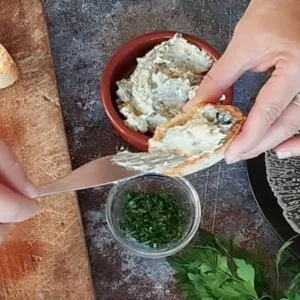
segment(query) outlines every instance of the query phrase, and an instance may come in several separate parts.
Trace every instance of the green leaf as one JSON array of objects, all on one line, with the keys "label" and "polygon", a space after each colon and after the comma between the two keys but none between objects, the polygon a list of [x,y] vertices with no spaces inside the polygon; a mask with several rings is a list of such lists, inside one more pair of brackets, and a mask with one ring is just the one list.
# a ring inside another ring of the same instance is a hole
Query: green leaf
[{"label": "green leaf", "polygon": [[299,294],[295,294],[294,297],[295,300],[300,300],[300,295]]},{"label": "green leaf", "polygon": [[229,243],[229,254],[232,256],[230,257],[234,257],[235,253],[235,252],[240,241],[240,236],[238,235],[236,235],[232,237]]},{"label": "green leaf", "polygon": [[194,289],[194,287],[187,275],[188,274],[175,274],[174,277],[176,279],[177,285],[179,288],[186,290],[184,289]]},{"label": "green leaf", "polygon": [[[203,287],[202,289],[196,290],[195,295],[197,300],[201,299],[206,300],[215,300],[214,296]],[[190,298],[187,299],[191,300]]]},{"label": "green leaf", "polygon": [[199,261],[195,261],[189,264],[188,265],[188,269],[191,270],[197,271],[198,270],[202,268],[200,267],[204,264],[203,263]]},{"label": "green leaf", "polygon": [[292,281],[289,287],[288,286],[287,294],[289,295],[294,292],[294,291],[297,287],[299,290],[300,286],[300,272],[299,274],[295,276],[295,277]]},{"label": "green leaf", "polygon": [[212,268],[206,264],[204,263],[202,263],[200,267],[199,266],[199,270],[202,271],[200,272],[204,274],[205,273],[212,271]]},{"label": "green leaf", "polygon": [[278,273],[279,271],[279,265],[281,261],[283,253],[285,252],[287,248],[289,248],[292,243],[294,238],[291,239],[282,245],[278,252],[276,256],[276,269]]},{"label": "green leaf", "polygon": [[249,282],[254,289],[254,281],[255,273],[254,269],[252,265],[246,263],[244,260],[240,259],[234,259],[234,261],[237,266],[237,273],[240,278],[246,282]]},{"label": "green leaf", "polygon": [[205,278],[199,274],[193,274],[189,273],[188,276],[192,283],[194,287],[194,292],[197,297],[197,299],[214,299],[213,296],[213,295],[210,290],[211,290],[209,286],[205,280]]},{"label": "green leaf", "polygon": [[296,274],[300,273],[300,262],[299,260],[292,257],[289,257],[283,261],[281,259],[281,263],[279,265],[279,270],[291,272],[294,275],[298,275]]},{"label": "green leaf", "polygon": [[230,277],[222,272],[217,272],[219,273],[214,273],[206,274],[202,276],[205,286],[210,290],[213,292],[217,288],[221,287],[223,283],[225,283]]},{"label": "green leaf", "polygon": [[254,298],[254,299],[258,299],[258,296],[255,289],[252,284],[253,283],[248,282],[244,282],[243,285],[244,289],[247,290],[248,294]]},{"label": "green leaf", "polygon": [[223,286],[215,290],[214,293],[215,297],[220,298],[225,300],[228,299],[237,299],[241,297],[242,295],[240,292],[235,290],[232,286],[228,284],[224,284]]},{"label": "green leaf", "polygon": [[186,261],[180,258],[176,257],[168,257],[167,260],[171,267],[178,273],[186,273],[188,270],[186,266]]},{"label": "green leaf", "polygon": [[215,242],[215,237],[212,233],[201,228],[199,230],[199,236],[201,241],[206,243],[210,244]]},{"label": "green leaf", "polygon": [[[259,300],[268,299],[272,299],[270,300],[274,299],[269,295],[264,295],[258,299],[261,299]],[[280,299],[283,300],[285,299]],[[287,298],[286,300],[288,300]]]},{"label": "green leaf", "polygon": [[279,250],[276,256],[276,260],[275,264],[276,268],[276,274],[277,278],[276,283],[276,291],[278,288],[280,276],[279,266],[282,258],[283,253],[285,252],[288,247],[292,244],[295,237],[294,237],[292,238],[282,245],[282,246]]},{"label": "green leaf", "polygon": [[269,296],[265,294],[267,293],[271,296],[275,296],[276,292],[275,289],[271,283],[271,281],[266,275],[265,266],[263,266],[260,264],[257,263],[253,265],[255,272],[255,286],[257,293],[260,297],[265,296]]},{"label": "green leaf", "polygon": [[215,238],[215,246],[221,254],[229,258],[231,258],[231,256],[227,248],[228,248],[228,247],[225,242],[224,242],[221,240],[217,238]]},{"label": "green leaf", "polygon": [[227,257],[219,255],[217,256],[218,264],[218,268],[225,273],[232,275],[231,274],[231,273],[228,267],[227,261]]},{"label": "green leaf", "polygon": [[188,273],[188,277],[192,282],[196,288],[199,287],[203,287],[204,282],[202,278],[199,274],[196,274]]},{"label": "green leaf", "polygon": [[298,294],[292,294],[287,297],[289,298],[282,298],[279,300],[300,300],[300,295]]},{"label": "green leaf", "polygon": [[211,250],[195,248],[190,248],[187,250],[187,254],[189,258],[190,259],[203,263],[210,267],[214,270],[217,268],[218,264],[218,254]]},{"label": "green leaf", "polygon": [[[255,250],[255,254],[238,247],[238,238],[234,237],[228,242],[223,241],[209,233],[201,235],[200,240],[196,245],[188,247],[182,254],[168,259],[169,263],[176,271],[175,277],[178,288],[183,291],[188,300],[280,300],[300,300],[300,295],[296,293],[300,287],[300,274],[298,272],[294,279],[290,284],[286,294],[282,291],[275,289],[270,279],[266,274],[268,260],[264,259],[264,249],[257,244]],[[287,260],[283,261],[282,257],[284,252],[292,242],[291,240],[280,248],[276,257],[275,265],[279,281],[279,271],[285,269],[289,272],[293,267],[293,260]]]},{"label": "green leaf", "polygon": [[215,289],[214,294],[217,299],[219,298],[223,300],[248,299],[246,300],[253,299],[260,299],[254,295],[253,296],[253,292],[248,290],[248,287],[246,282],[229,282],[224,284],[223,283],[222,287],[218,288]]}]

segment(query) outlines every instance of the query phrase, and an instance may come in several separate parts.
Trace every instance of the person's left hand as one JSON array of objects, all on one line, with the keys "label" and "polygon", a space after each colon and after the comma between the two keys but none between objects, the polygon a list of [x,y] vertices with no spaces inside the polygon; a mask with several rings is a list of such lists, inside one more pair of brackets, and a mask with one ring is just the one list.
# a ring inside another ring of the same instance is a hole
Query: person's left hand
[{"label": "person's left hand", "polygon": [[237,26],[231,41],[222,57],[215,63],[202,82],[197,92],[197,97],[186,104],[184,108],[186,110],[193,105],[203,102],[217,102],[226,89],[231,86],[245,71],[264,72],[274,67],[271,77],[260,91],[243,127],[241,132],[234,140],[226,151],[225,156],[227,163],[234,163],[238,161],[253,158],[266,151],[275,148],[279,158],[285,158],[291,156],[300,155],[300,138],[291,138],[300,128],[300,101],[299,97],[300,87],[300,4],[299,0],[274,0],[270,1],[252,0],[247,10]]},{"label": "person's left hand", "polygon": [[0,243],[4,240],[9,230],[11,223],[20,222],[26,220],[34,215],[37,211],[39,206],[36,200],[29,199],[36,194],[36,189],[35,187],[25,174],[22,167],[15,156],[7,146],[5,143],[0,140]]}]

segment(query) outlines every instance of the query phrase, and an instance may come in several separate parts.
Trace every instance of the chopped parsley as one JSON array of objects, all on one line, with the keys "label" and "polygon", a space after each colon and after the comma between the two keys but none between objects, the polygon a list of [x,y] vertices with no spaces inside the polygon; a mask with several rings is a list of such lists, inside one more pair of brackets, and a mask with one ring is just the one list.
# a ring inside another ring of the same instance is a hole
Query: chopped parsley
[{"label": "chopped parsley", "polygon": [[126,196],[123,206],[123,214],[121,224],[121,229],[128,233],[139,242],[154,248],[159,248],[181,238],[184,232],[185,226],[185,214],[183,209],[179,202],[167,191],[162,190],[154,193],[129,192]]}]

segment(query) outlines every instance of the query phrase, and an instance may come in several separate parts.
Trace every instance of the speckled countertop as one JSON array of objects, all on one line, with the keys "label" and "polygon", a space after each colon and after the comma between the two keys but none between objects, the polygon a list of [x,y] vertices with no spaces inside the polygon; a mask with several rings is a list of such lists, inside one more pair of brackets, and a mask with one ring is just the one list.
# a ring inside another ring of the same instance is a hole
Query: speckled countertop
[{"label": "speckled countertop", "polygon": [[[187,32],[203,38],[214,46],[220,51],[224,50],[232,34],[235,25],[248,5],[249,0],[105,0],[44,0],[60,96],[73,167],[77,167],[92,159],[108,154],[115,153],[120,146],[126,146],[113,130],[102,109],[99,94],[99,80],[104,67],[112,53],[127,40],[137,35],[156,30],[171,30]],[[106,223],[104,213],[104,206],[109,187],[78,193],[93,273],[94,282],[98,299],[104,300],[149,299],[161,300],[183,299],[175,288],[171,271],[164,260],[148,260],[135,257],[122,250],[113,240]],[[202,204],[202,227],[224,236],[228,236],[238,232],[242,235],[244,246],[250,249],[255,241],[259,241],[271,253],[279,246],[279,241],[262,216],[256,205],[249,186],[245,168],[243,162],[229,167],[223,162],[189,178],[199,193]],[[235,104],[244,110],[248,110],[265,78],[254,74],[246,74],[237,82],[235,92]]]}]

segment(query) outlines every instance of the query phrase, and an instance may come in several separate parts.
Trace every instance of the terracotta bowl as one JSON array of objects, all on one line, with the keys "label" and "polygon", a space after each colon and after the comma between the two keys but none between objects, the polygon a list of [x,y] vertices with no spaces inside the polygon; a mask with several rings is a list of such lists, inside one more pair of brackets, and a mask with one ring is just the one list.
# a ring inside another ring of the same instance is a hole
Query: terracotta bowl
[{"label": "terracotta bowl", "polygon": [[[148,141],[151,136],[137,132],[127,126],[124,121],[124,117],[119,112],[116,101],[117,99],[116,90],[117,92],[117,86],[116,82],[124,78],[128,78],[134,70],[137,64],[136,58],[143,56],[158,44],[173,37],[176,32],[170,31],[165,31],[161,32],[154,32],[143,35],[130,40],[117,50],[110,59],[104,70],[101,82],[101,97],[103,105],[107,115],[118,134],[128,143],[137,148],[138,150],[146,152],[148,151]],[[210,54],[215,62],[220,56],[218,52],[206,42],[196,37],[187,34],[183,34],[183,37],[191,43],[202,49],[206,50]],[[225,92],[226,98],[223,104],[231,104],[233,99],[233,87],[231,87]]]}]

